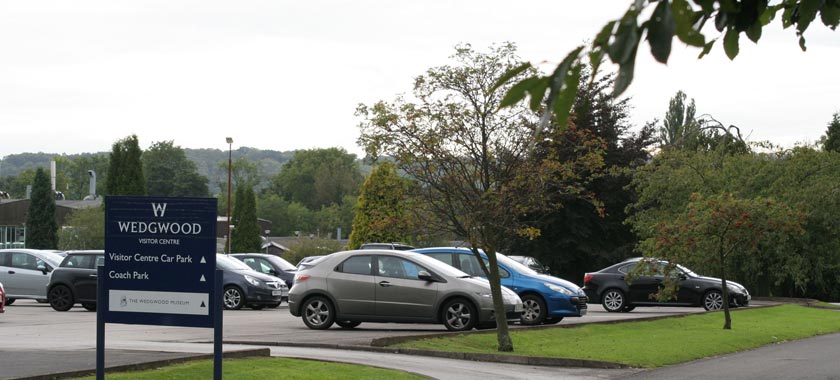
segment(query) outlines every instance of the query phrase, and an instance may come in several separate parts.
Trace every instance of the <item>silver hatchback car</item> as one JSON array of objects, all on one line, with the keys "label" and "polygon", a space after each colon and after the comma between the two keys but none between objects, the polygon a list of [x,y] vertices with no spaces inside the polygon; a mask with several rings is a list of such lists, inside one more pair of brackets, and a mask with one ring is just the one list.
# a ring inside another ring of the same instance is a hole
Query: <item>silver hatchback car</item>
[{"label": "silver hatchback car", "polygon": [[28,249],[2,249],[0,253],[0,282],[4,283],[6,294],[6,304],[10,305],[17,299],[35,299],[44,303],[47,299],[47,288],[52,270],[58,267],[63,258],[60,254],[52,251]]},{"label": "silver hatchback car", "polygon": [[[304,323],[311,329],[328,329],[334,322],[343,328],[353,328],[364,322],[429,323],[442,323],[450,331],[460,331],[493,326],[495,322],[493,304],[488,280],[473,277],[455,268],[421,254],[411,252],[387,250],[357,250],[333,253],[299,269],[289,296],[289,309],[292,315],[302,317]],[[518,320],[523,310],[522,301],[516,293],[503,287],[502,291],[508,320]]]}]

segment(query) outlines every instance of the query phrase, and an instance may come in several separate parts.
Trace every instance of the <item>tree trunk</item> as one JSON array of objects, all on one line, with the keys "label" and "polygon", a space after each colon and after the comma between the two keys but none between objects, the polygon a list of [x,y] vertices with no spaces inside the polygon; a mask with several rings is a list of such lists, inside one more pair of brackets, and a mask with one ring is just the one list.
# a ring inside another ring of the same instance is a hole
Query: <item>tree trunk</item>
[{"label": "tree trunk", "polygon": [[499,269],[495,252],[491,251],[486,252],[488,259],[489,269],[490,275],[488,279],[490,284],[494,308],[494,313],[497,324],[497,329],[498,351],[503,352],[510,352],[514,351],[513,343],[510,337],[503,297],[501,287]]},{"label": "tree trunk", "polygon": [[723,301],[723,307],[725,318],[725,323],[723,329],[727,330],[731,330],[731,319],[729,307],[729,295],[727,283],[726,279],[725,262],[725,257],[723,253],[720,254],[721,274],[721,282]]}]

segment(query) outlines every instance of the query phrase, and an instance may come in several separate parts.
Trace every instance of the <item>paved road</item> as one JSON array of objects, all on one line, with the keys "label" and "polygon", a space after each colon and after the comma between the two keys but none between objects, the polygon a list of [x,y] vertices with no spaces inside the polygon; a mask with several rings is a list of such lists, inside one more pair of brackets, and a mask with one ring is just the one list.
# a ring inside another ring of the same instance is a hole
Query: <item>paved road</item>
[{"label": "paved road", "polygon": [[[272,355],[357,363],[404,370],[440,379],[564,379],[577,380],[608,379],[717,379],[724,378],[747,379],[840,379],[840,361],[836,361],[840,338],[838,334],[766,347],[756,350],[654,370],[601,370],[573,368],[540,367],[495,363],[476,362],[362,351],[299,347],[303,343],[348,346],[368,346],[372,339],[392,336],[442,333],[446,330],[440,325],[388,324],[362,324],[359,329],[347,330],[335,328],[324,331],[310,330],[297,318],[292,317],[284,305],[277,309],[225,311],[225,342],[270,343]],[[12,379],[20,377],[92,368],[95,344],[95,314],[77,307],[66,313],[55,312],[48,305],[21,300],[7,308],[7,313],[0,315],[0,379]],[[106,364],[112,365],[211,352],[212,329],[112,324],[106,328],[107,343]],[[587,322],[662,316],[699,312],[700,308],[642,308],[630,313],[607,313],[595,305],[586,317],[563,320],[560,325]],[[225,351],[241,349],[247,346],[225,344]]]},{"label": "paved road", "polygon": [[[26,300],[19,300],[0,316],[0,379],[59,372],[64,369],[82,369],[93,364],[95,344],[95,314],[76,307],[67,312],[55,312],[48,305]],[[227,342],[259,342],[286,347],[272,349],[277,354],[337,361],[338,351],[293,347],[302,344],[314,344],[368,346],[372,339],[400,335],[417,335],[447,332],[441,325],[365,323],[353,330],[334,328],[325,331],[311,330],[305,327],[301,320],[290,316],[286,304],[277,309],[226,311],[224,338]],[[120,358],[133,356],[140,362],[146,357],[141,353],[147,352],[150,360],[156,359],[160,352],[208,352],[207,345],[196,343],[211,342],[213,330],[192,328],[157,326],[108,324],[106,328],[106,364],[124,364]],[[484,373],[489,367],[500,373],[509,373],[512,377],[525,379],[542,372],[552,377],[580,374],[580,379],[607,378],[588,370],[545,368],[534,371],[515,365],[492,364],[455,361],[462,367],[471,367],[475,373]],[[586,317],[563,320],[560,325],[586,322],[670,315],[703,311],[696,308],[653,308],[626,313],[607,313],[595,305]],[[386,354],[341,351],[352,362],[363,363],[367,360],[387,364],[416,362],[418,369],[441,368],[432,364],[442,359],[409,357],[399,354],[399,360],[378,360]],[[15,372],[5,369],[15,367]]]}]

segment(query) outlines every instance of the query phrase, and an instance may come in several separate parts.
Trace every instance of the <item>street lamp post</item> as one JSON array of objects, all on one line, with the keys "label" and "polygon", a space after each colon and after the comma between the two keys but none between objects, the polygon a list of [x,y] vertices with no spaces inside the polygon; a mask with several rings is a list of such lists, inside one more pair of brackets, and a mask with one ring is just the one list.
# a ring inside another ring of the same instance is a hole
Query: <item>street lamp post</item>
[{"label": "street lamp post", "polygon": [[231,254],[231,183],[232,161],[232,147],[233,139],[227,136],[226,141],[229,145],[228,179],[227,204],[227,254]]}]

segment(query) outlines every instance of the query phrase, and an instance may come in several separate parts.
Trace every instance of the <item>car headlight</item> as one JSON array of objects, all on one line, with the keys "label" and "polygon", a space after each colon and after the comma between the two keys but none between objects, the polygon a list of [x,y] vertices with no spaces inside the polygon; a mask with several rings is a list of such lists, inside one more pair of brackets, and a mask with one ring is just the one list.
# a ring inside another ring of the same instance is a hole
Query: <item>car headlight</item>
[{"label": "car headlight", "polygon": [[249,282],[251,285],[255,286],[259,286],[260,285],[260,281],[257,279],[253,277],[248,275],[244,275],[244,277],[248,283]]},{"label": "car headlight", "polygon": [[492,294],[488,292],[476,292],[475,294],[482,298],[492,299]]},{"label": "car headlight", "polygon": [[554,292],[558,292],[568,296],[573,296],[574,294],[573,292],[561,286],[545,282],[544,285]]}]

